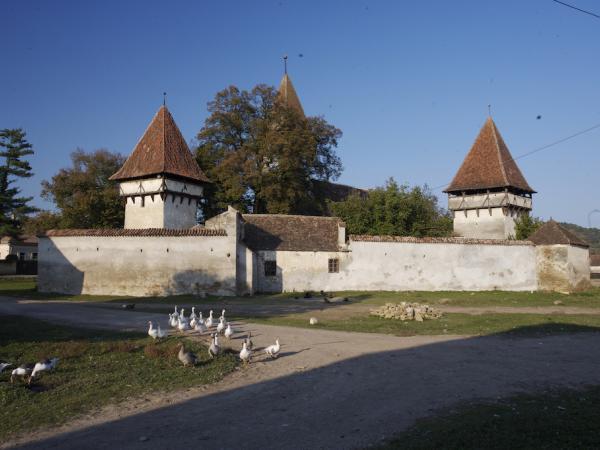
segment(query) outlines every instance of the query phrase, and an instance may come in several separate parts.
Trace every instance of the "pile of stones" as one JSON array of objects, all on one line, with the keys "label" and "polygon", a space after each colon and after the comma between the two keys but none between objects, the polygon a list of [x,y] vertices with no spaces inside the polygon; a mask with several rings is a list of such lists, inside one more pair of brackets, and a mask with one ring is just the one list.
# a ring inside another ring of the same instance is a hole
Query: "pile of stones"
[{"label": "pile of stones", "polygon": [[443,314],[438,310],[424,304],[402,302],[400,303],[386,303],[385,305],[370,311],[370,315],[376,316],[387,319],[392,319],[404,321],[409,321],[414,320],[420,322],[431,319],[439,319]]}]

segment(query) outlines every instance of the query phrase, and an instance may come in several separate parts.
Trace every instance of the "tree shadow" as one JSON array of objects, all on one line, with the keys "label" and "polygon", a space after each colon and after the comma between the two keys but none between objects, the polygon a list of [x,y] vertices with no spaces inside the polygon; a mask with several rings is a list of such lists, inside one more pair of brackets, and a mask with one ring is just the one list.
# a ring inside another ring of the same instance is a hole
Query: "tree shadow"
[{"label": "tree shadow", "polygon": [[[397,338],[389,336],[354,334],[341,334],[346,343],[338,348],[341,357],[328,362],[321,358],[320,348],[311,342],[322,340],[321,334],[307,335],[288,341],[282,335],[286,356],[271,362],[289,365],[285,375],[232,389],[192,398],[186,401],[52,437],[20,448],[148,448],[172,448],[174,441],[178,447],[200,444],[203,449],[222,448],[265,449],[298,448],[364,448],[405,429],[419,419],[461,402],[498,398],[524,392],[539,392],[546,388],[600,384],[600,372],[594,366],[600,358],[600,328],[563,324],[574,334],[548,335],[548,327],[532,327],[488,336],[457,339],[438,337]],[[140,436],[147,436],[148,442],[140,442]],[[370,348],[387,350],[370,352]]]}]

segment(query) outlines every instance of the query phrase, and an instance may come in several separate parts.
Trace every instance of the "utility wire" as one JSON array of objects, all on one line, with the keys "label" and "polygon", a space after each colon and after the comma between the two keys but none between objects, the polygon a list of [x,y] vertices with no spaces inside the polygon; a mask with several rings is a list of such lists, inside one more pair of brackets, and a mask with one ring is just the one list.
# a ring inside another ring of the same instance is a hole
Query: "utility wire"
[{"label": "utility wire", "polygon": [[[575,133],[566,137],[560,139],[551,143],[537,148],[513,158],[509,159],[502,164],[505,165],[511,161],[515,161],[539,152],[564,142],[587,133],[596,129],[600,128],[600,123],[593,126]],[[448,186],[450,182],[431,188],[432,191]]]},{"label": "utility wire", "polygon": [[551,0],[555,2],[562,5],[580,12],[587,14],[596,18],[600,19],[600,15],[594,13],[577,7],[561,1],[557,0]]}]

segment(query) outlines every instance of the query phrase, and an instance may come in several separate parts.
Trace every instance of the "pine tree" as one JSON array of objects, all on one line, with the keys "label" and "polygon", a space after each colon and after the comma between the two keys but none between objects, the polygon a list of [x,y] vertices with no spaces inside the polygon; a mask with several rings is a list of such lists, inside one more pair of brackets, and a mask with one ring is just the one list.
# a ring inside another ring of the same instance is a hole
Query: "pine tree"
[{"label": "pine tree", "polygon": [[26,133],[20,129],[6,129],[0,130],[0,164],[4,160],[0,168],[0,235],[14,235],[18,234],[21,224],[28,214],[37,210],[28,204],[33,197],[20,197],[21,190],[15,184],[19,178],[28,178],[33,175],[30,163],[23,158],[34,153],[32,146],[26,139]]}]

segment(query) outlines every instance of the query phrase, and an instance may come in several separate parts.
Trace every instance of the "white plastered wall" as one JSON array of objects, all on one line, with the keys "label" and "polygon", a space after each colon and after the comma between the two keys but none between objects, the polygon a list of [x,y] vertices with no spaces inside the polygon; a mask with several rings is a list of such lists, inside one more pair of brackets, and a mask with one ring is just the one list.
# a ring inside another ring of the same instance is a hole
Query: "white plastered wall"
[{"label": "white plastered wall", "polygon": [[538,276],[540,290],[556,291],[566,293],[589,288],[591,284],[590,280],[589,251],[587,248],[560,244],[556,245],[541,245],[536,247]]}]

